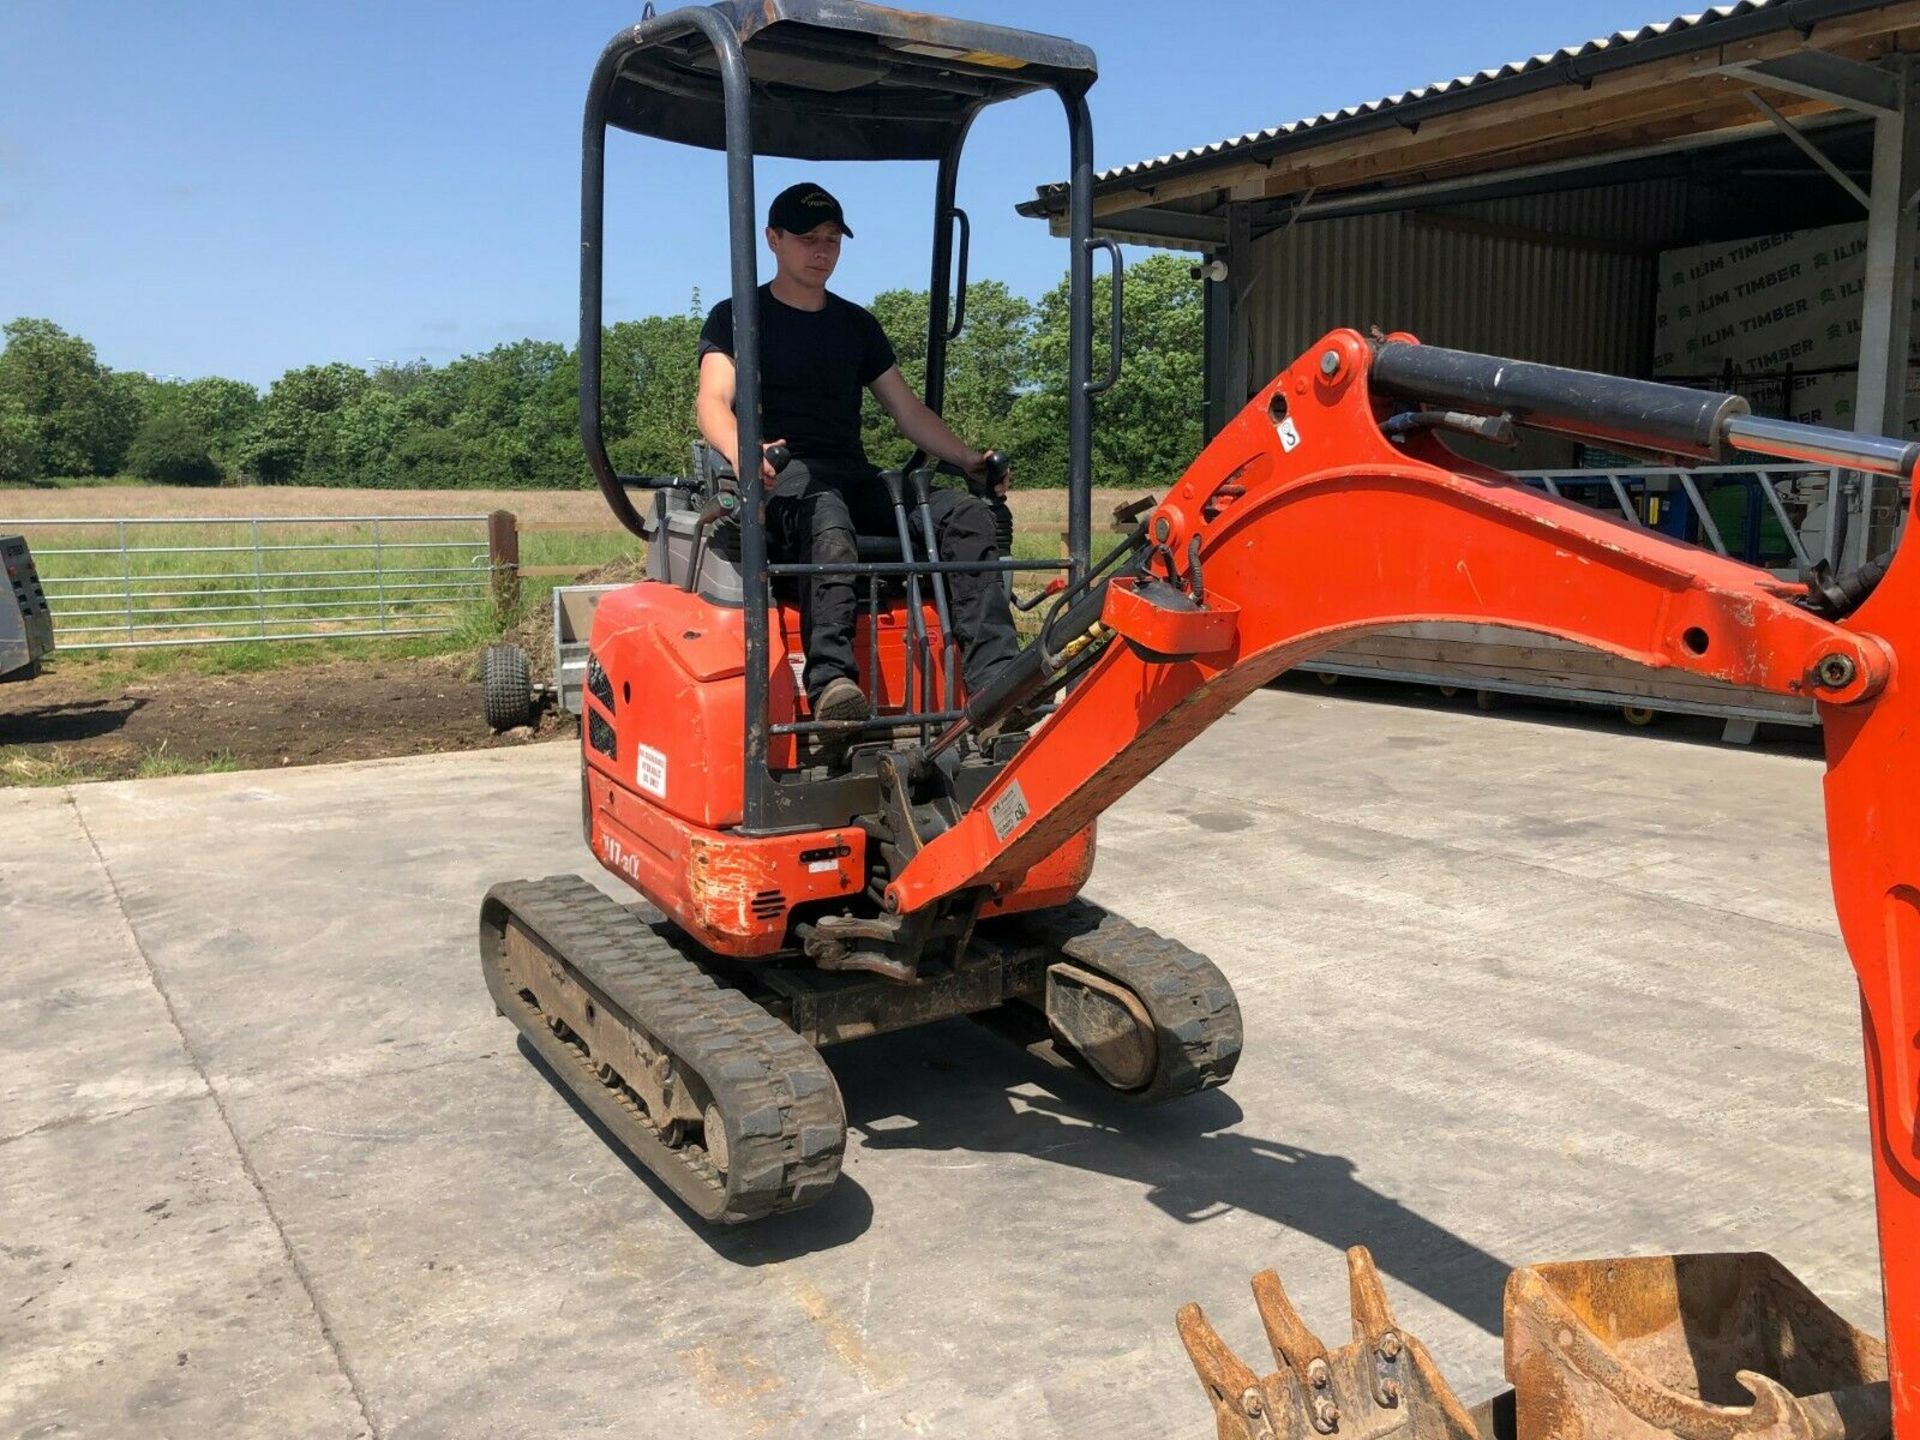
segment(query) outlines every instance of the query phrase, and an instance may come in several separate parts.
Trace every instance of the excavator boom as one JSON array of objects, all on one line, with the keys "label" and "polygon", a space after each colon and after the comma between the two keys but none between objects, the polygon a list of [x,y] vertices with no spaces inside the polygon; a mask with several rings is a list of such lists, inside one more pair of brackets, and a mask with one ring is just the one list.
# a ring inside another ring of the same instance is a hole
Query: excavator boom
[{"label": "excavator boom", "polygon": [[1500,472],[1461,461],[1438,437],[1447,428],[1485,434],[1516,421],[1665,453],[1715,458],[1732,445],[1772,453],[1822,455],[1908,476],[1920,448],[1749,418],[1736,398],[1498,361],[1337,330],[1276,378],[1211,443],[1147,518],[1134,563],[1082,589],[1072,612],[1099,620],[1040,648],[1099,650],[1076,684],[977,801],[912,855],[887,888],[888,908],[907,916],[963,892],[1010,886],[1251,691],[1313,655],[1373,630],[1417,622],[1472,622],[1539,632],[1638,662],[1819,702],[1826,743],[1829,852],[1840,926],[1859,979],[1884,1281],[1893,1414],[1900,1435],[1920,1440],[1920,819],[1919,788],[1920,685],[1901,668],[1920,656],[1920,557],[1898,553],[1864,603],[1843,619],[1823,616],[1807,587],[1530,489]]}]

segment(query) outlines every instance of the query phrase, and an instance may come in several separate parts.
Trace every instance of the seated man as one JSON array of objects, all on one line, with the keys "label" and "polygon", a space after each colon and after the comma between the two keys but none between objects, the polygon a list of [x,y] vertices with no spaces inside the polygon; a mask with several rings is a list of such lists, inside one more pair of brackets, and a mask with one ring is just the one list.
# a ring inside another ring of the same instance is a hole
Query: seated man
[{"label": "seated man", "polygon": [[[861,389],[869,387],[903,434],[917,447],[985,482],[986,456],[965,444],[914,394],[899,370],[888,338],[869,311],[826,290],[848,230],[838,201],[818,186],[806,182],[784,190],[770,206],[765,236],[778,264],[773,281],[760,287],[758,301],[762,432],[766,444],[786,444],[793,457],[777,478],[762,460],[770,554],[778,558],[849,564],[857,560],[856,532],[893,537],[897,532],[890,499],[864,452],[861,434]],[[838,574],[812,577],[802,585],[800,610],[807,655],[803,680],[815,718],[839,721],[867,719],[871,708],[858,683],[853,641],[859,593],[853,575]],[[969,692],[977,692],[1019,649],[1001,575],[989,572],[946,575],[953,626],[964,647],[964,675]],[[707,443],[738,471],[733,311],[731,299],[714,306],[701,331],[696,420]],[[964,561],[998,559],[990,510],[982,500],[950,489],[936,489],[930,505],[941,559]]]}]

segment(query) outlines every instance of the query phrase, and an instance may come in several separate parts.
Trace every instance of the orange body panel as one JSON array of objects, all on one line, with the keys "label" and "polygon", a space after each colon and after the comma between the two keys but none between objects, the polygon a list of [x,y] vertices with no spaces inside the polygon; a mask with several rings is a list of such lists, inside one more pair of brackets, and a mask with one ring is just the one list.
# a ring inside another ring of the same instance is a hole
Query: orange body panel
[{"label": "orange body panel", "polygon": [[[610,708],[590,693],[582,698],[587,711],[613,728],[614,755],[595,749],[591,717],[582,727],[589,845],[604,867],[626,879],[710,950],[737,958],[764,958],[787,947],[793,907],[860,894],[867,882],[866,834],[854,826],[756,838],[737,834],[743,811],[744,615],[662,582],[644,581],[604,596],[597,608],[590,649],[608,678],[614,702]],[[989,905],[986,914],[1011,913],[1065,903],[1078,893],[1093,865],[1095,832],[1091,824],[1067,839]],[[867,611],[859,615],[854,647],[864,686],[886,713],[905,710],[907,609],[897,597],[879,611],[877,675]],[[785,605],[769,635],[769,723],[807,718],[798,612]],[[772,769],[793,768],[796,752],[793,736],[773,736],[769,747]],[[940,650],[937,618],[929,608],[924,616],[936,654]]]},{"label": "orange body panel", "polygon": [[788,913],[794,905],[860,893],[866,881],[866,836],[854,827],[767,837],[747,837],[702,829],[676,817],[646,796],[624,788],[592,769],[587,775],[587,800],[591,814],[590,844],[601,863],[643,892],[709,950],[739,958],[760,958],[778,951],[786,943]]}]

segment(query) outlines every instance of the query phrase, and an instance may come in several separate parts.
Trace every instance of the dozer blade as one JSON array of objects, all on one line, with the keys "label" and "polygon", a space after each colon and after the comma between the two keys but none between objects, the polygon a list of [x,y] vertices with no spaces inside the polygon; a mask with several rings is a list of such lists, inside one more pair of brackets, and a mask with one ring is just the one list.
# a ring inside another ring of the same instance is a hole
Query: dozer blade
[{"label": "dozer blade", "polygon": [[1515,1270],[1506,1285],[1506,1369],[1513,1386],[1519,1440],[1634,1440],[1672,1435],[1691,1440],[1872,1440],[1892,1434],[1885,1346],[1843,1320],[1769,1254],[1748,1253],[1658,1256],[1549,1264]]},{"label": "dozer blade", "polygon": [[1330,1352],[1307,1327],[1271,1269],[1252,1279],[1256,1304],[1276,1362],[1276,1371],[1259,1377],[1225,1344],[1196,1303],[1184,1306],[1177,1316],[1178,1331],[1213,1406],[1219,1440],[1304,1440],[1323,1435],[1355,1440],[1392,1436],[1413,1440],[1479,1440],[1480,1430],[1438,1372],[1422,1343],[1395,1324],[1370,1253],[1362,1246],[1347,1251],[1353,1331],[1352,1343]]},{"label": "dozer blade", "polygon": [[1541,1265],[1513,1271],[1505,1288],[1506,1368],[1514,1390],[1468,1411],[1449,1388],[1421,1343],[1394,1324],[1370,1255],[1359,1246],[1348,1252],[1354,1339],[1331,1352],[1306,1327],[1271,1270],[1256,1276],[1252,1286],[1278,1369],[1259,1377],[1226,1346],[1195,1304],[1181,1308],[1178,1330],[1214,1409],[1219,1440],[1308,1440],[1314,1436],[1425,1440],[1887,1440],[1893,1432],[1885,1346],[1839,1317],[1769,1254],[1673,1255]]}]

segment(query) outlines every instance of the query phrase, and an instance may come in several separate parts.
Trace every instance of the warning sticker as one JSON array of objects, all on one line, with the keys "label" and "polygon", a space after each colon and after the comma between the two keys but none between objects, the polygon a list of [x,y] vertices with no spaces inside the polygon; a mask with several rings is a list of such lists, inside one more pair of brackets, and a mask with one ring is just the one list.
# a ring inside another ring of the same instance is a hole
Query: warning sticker
[{"label": "warning sticker", "polygon": [[788,659],[797,693],[804,693],[804,675],[807,657],[802,653],[790,651]]},{"label": "warning sticker", "polygon": [[640,788],[663,799],[667,796],[666,758],[662,752],[641,744],[636,750],[636,780]]},{"label": "warning sticker", "polygon": [[1278,424],[1277,431],[1284,453],[1289,453],[1299,445],[1301,438],[1293,418],[1289,415]]},{"label": "warning sticker", "polygon": [[989,808],[989,818],[998,839],[1004,841],[1030,814],[1020,783],[1016,780]]}]

